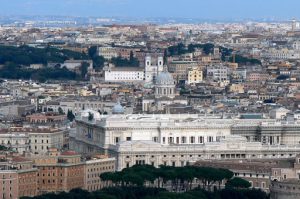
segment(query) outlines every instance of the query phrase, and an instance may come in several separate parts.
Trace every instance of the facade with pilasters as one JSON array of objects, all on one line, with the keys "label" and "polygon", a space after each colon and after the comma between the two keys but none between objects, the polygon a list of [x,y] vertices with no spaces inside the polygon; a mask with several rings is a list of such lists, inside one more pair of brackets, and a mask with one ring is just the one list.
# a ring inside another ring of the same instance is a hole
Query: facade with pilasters
[{"label": "facade with pilasters", "polygon": [[295,123],[291,124],[286,122],[268,119],[249,120],[239,119],[225,119],[194,114],[152,115],[147,114],[145,115],[120,115],[100,116],[90,122],[86,116],[78,116],[76,120],[77,124],[76,133],[73,138],[83,145],[77,147],[78,149],[85,150],[85,146],[95,149],[100,149],[116,157],[117,157],[117,170],[136,164],[153,164],[156,166],[163,164],[181,166],[200,159],[240,159],[273,158],[286,158],[295,157],[300,151],[300,136],[296,133],[300,131],[300,124]]}]

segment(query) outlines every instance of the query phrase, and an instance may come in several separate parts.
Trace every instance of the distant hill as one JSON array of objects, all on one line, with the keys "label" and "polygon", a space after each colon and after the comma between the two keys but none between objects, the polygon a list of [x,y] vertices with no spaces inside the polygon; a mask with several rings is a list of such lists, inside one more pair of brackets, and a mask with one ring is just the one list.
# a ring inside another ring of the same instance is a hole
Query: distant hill
[{"label": "distant hill", "polygon": [[32,64],[41,64],[45,66],[49,63],[53,62],[56,63],[62,63],[67,60],[71,59],[78,60],[85,60],[90,59],[89,55],[82,53],[63,49],[59,49],[50,47],[42,48],[35,48],[27,46],[13,47],[15,46],[0,46],[0,78],[15,79],[31,79],[41,81],[45,81],[48,79],[61,79],[72,80],[80,78],[76,73],[69,70],[65,68],[50,68],[32,69],[28,67]]}]

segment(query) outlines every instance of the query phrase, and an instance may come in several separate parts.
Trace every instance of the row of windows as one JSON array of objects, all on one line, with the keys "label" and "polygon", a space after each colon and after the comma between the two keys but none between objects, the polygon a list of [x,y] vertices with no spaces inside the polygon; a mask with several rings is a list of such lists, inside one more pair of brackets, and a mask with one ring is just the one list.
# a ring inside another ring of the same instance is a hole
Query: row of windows
[{"label": "row of windows", "polygon": [[92,171],[96,172],[97,170],[97,172],[100,171],[107,170],[108,169],[112,169],[115,167],[113,166],[107,165],[109,166],[104,166],[100,168],[95,168],[86,170],[89,172],[94,172]]},{"label": "row of windows", "polygon": [[[120,137],[115,137],[114,140],[115,145],[116,144],[120,142],[121,141]],[[131,141],[131,137],[126,137],[126,141]]]},{"label": "row of windows", "polygon": [[[176,166],[181,166],[181,167],[190,165],[189,161],[181,161],[180,160],[179,165],[178,164],[178,162],[174,161],[169,162],[167,161],[163,161],[162,165],[167,166],[171,166],[175,167]],[[145,164],[145,160],[136,160],[135,164],[138,165],[143,165]],[[129,162],[126,163],[126,168],[129,168],[131,166]],[[155,166],[155,164],[152,160],[152,162],[150,162],[150,165]]]},{"label": "row of windows", "polygon": [[250,173],[251,174],[241,173],[234,173],[235,176],[246,177],[254,177],[259,178],[260,177],[265,178],[266,177],[265,174],[256,174],[254,175]]},{"label": "row of windows", "polygon": [[[166,144],[166,141],[169,144],[175,143],[178,144],[184,144],[189,143],[193,144],[198,143],[203,144],[205,142],[209,142],[220,141],[220,139],[224,136],[217,136],[215,139],[214,136],[210,136],[204,137],[206,136],[200,136],[196,138],[195,136],[188,137],[184,136],[180,136],[182,137],[163,137],[162,139],[162,143],[165,144]],[[153,141],[157,142],[157,137],[155,137],[154,136]]]},{"label": "row of windows", "polygon": [[87,184],[93,184],[100,183],[101,180],[100,179],[99,174],[97,177],[97,180],[92,180],[87,182]]},{"label": "row of windows", "polygon": [[75,107],[79,106],[78,107],[94,108],[102,108],[103,106],[103,104],[79,104],[81,103],[77,104],[75,102]]},{"label": "row of windows", "polygon": [[139,76],[135,77],[114,77],[114,80],[130,80],[143,79],[144,81],[144,78]]},{"label": "row of windows", "polygon": [[15,145],[22,144],[27,144],[26,141],[21,141],[21,142],[17,140],[2,140],[1,143],[2,145],[9,144],[7,145],[12,144],[17,144]]},{"label": "row of windows", "polygon": [[[7,197],[5,196],[8,194],[4,193],[3,192],[2,197],[3,199]],[[12,198],[12,194],[10,192],[9,197],[10,198]]]},{"label": "row of windows", "polygon": [[[185,158],[183,157],[188,157],[192,158],[195,157],[199,157],[199,158],[203,156],[201,155],[195,155],[189,154],[191,155],[179,155],[181,156],[180,157]],[[136,155],[136,158],[144,158],[147,156],[145,155]],[[179,157],[179,156],[174,155],[169,156],[173,158]],[[152,154],[150,158],[152,158],[152,159],[156,157],[153,155]],[[167,155],[163,155],[164,158],[170,157]],[[126,159],[130,159],[130,156],[126,156]]]},{"label": "row of windows", "polygon": [[[36,140],[35,138],[34,142],[32,141],[34,140],[28,140],[32,143],[39,143],[38,142],[37,138]],[[47,140],[43,141],[45,140],[41,140],[41,143],[49,143],[49,142],[48,138]]]}]

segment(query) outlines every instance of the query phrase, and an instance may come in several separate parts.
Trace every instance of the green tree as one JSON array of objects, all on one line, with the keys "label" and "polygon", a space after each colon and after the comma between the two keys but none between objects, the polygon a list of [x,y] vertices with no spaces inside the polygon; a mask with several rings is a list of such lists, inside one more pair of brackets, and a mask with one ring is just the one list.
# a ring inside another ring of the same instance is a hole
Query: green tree
[{"label": "green tree", "polygon": [[130,51],[130,56],[129,61],[132,62],[134,61],[134,56],[133,51]]},{"label": "green tree", "polygon": [[235,188],[247,188],[251,187],[251,183],[246,180],[245,180],[241,178],[236,177],[234,178],[233,178],[227,181],[226,186],[226,187]]},{"label": "green tree", "polygon": [[0,151],[7,151],[8,149],[8,148],[2,145],[0,145]]},{"label": "green tree", "polygon": [[93,66],[97,71],[98,69],[98,71],[104,67],[104,64],[106,60],[105,59],[103,56],[96,56],[92,58],[93,62]]},{"label": "green tree", "polygon": [[88,70],[88,66],[89,68],[90,64],[86,62],[82,62],[80,67],[81,77],[84,79],[86,77]]},{"label": "green tree", "polygon": [[93,113],[89,112],[88,119],[90,121],[91,121],[95,118],[94,117]]},{"label": "green tree", "polygon": [[67,115],[68,120],[72,122],[75,118],[75,116],[72,111],[73,110],[68,110]]},{"label": "green tree", "polygon": [[62,108],[60,107],[58,108],[58,112],[60,115],[64,115],[65,114]]},{"label": "green tree", "polygon": [[91,46],[88,50],[88,54],[90,58],[92,58],[97,55],[97,48],[99,47],[95,46]]}]

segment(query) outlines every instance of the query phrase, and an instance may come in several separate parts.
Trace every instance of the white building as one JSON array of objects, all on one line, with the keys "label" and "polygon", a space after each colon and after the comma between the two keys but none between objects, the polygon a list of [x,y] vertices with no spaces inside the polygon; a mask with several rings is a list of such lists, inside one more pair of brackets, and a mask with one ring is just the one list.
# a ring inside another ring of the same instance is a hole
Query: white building
[{"label": "white building", "polygon": [[180,166],[199,159],[221,159],[280,158],[295,157],[300,151],[299,143],[300,139],[299,133],[300,128],[300,124],[279,123],[275,120],[269,119],[248,120],[238,119],[224,119],[213,117],[203,117],[195,114],[151,115],[120,115],[102,116],[98,113],[94,113],[94,120],[88,121],[88,115],[86,112],[76,118],[77,126],[75,138],[82,146],[75,147],[85,153],[92,147],[98,148],[98,150],[103,150],[117,157],[118,166],[118,170],[134,164],[153,164],[157,166],[161,164]]},{"label": "white building", "polygon": [[125,141],[118,144],[116,148],[117,154],[117,169],[120,170],[124,168],[130,167],[136,164],[149,164],[158,167],[159,165],[178,166],[185,166],[198,161],[196,160],[213,160],[236,159],[265,159],[284,158],[295,157],[300,150],[300,147],[275,147],[263,145],[259,142],[248,142],[244,137],[238,136],[228,136],[225,138],[221,138],[220,141],[209,142],[198,144],[193,144],[177,145],[179,144],[165,145],[151,141]]},{"label": "white building", "polygon": [[133,83],[138,82],[143,82],[145,79],[144,68],[138,67],[108,67],[105,71],[105,82],[125,82],[129,83],[129,82]]},{"label": "white building", "polygon": [[161,57],[161,56],[157,58],[157,65],[153,65],[152,63],[152,59],[150,56],[146,56],[145,61],[145,68],[139,67],[116,67],[109,65],[111,66],[104,67],[104,71],[105,81],[108,82],[120,82],[135,83],[139,83],[143,82],[144,83],[150,87],[154,85],[159,74],[159,73],[163,71],[163,57]]},{"label": "white building", "polygon": [[269,115],[271,119],[280,119],[284,118],[287,114],[288,113],[291,111],[282,107],[281,107],[279,108],[274,109],[269,112]]}]

